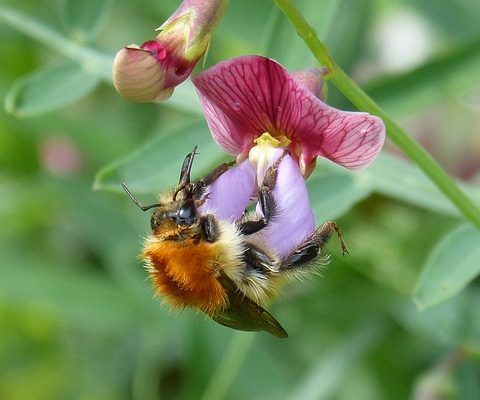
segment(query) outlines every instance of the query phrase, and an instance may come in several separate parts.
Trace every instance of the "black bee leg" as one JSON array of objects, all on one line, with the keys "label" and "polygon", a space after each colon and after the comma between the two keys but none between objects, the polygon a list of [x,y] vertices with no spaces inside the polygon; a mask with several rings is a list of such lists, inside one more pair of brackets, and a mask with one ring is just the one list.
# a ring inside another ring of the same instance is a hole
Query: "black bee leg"
[{"label": "black bee leg", "polygon": [[281,267],[282,270],[293,269],[298,266],[306,263],[314,259],[329,240],[334,232],[336,232],[339,238],[343,255],[348,254],[348,251],[341,232],[336,223],[332,221],[326,221],[318,228],[316,230],[310,238],[296,249],[293,253],[288,256]]},{"label": "black bee leg", "polygon": [[230,169],[234,164],[235,166],[235,161],[229,161],[231,162],[226,162],[220,165],[214,169],[208,174],[199,181],[202,185],[207,186],[211,184],[217,179],[224,173]]},{"label": "black bee leg", "polygon": [[293,268],[299,265],[301,265],[315,258],[318,254],[320,250],[320,246],[315,242],[309,241],[298,248],[291,254],[287,258],[284,263],[282,269],[286,269]]},{"label": "black bee leg", "polygon": [[193,197],[199,202],[197,206],[201,205],[206,199],[206,197],[202,198],[203,193],[204,195],[205,188],[213,183],[223,174],[227,171],[233,166],[235,165],[235,161],[229,161],[231,162],[226,162],[220,165],[214,169],[208,174],[204,177],[194,183],[193,193]]},{"label": "black bee leg", "polygon": [[286,153],[285,153],[274,162],[268,169],[265,175],[262,185],[259,190],[258,200],[263,216],[257,220],[244,221],[239,224],[239,231],[245,235],[249,235],[257,232],[264,228],[268,223],[270,219],[274,216],[276,209],[276,204],[273,195],[273,189],[275,185],[277,177],[278,168],[283,158]]},{"label": "black bee leg", "polygon": [[218,225],[216,221],[214,216],[212,214],[208,214],[206,215],[201,217],[200,222],[201,228],[203,232],[206,241],[210,242],[214,242],[218,239],[219,233]]},{"label": "black bee leg", "polygon": [[277,269],[278,262],[277,262],[271,258],[261,250],[250,244],[245,250],[242,256],[243,260],[247,266],[249,268],[254,270],[262,275],[265,274],[265,275]]},{"label": "black bee leg", "polygon": [[243,222],[239,224],[239,232],[246,235],[250,235],[259,231],[265,227],[268,223],[271,217],[274,215],[276,206],[271,190],[263,185],[259,192],[259,203],[264,217],[257,220],[252,220]]}]

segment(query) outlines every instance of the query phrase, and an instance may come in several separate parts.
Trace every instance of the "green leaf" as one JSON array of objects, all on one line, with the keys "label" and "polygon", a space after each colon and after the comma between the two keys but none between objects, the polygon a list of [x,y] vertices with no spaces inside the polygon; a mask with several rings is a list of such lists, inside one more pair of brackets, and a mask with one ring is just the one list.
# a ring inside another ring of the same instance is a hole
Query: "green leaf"
[{"label": "green leaf", "polygon": [[[426,176],[419,168],[408,161],[385,152],[383,152],[377,159],[374,164],[362,172],[362,178],[374,187],[375,191],[383,195],[418,206],[430,211],[435,211],[452,215],[459,215],[458,210],[439,190]],[[473,187],[468,187],[467,193],[473,198],[480,198],[480,190]],[[463,188],[467,189],[466,184]]]},{"label": "green leaf", "polygon": [[172,96],[168,101],[163,104],[167,107],[171,107],[181,111],[187,113],[197,116],[203,116],[203,111],[200,104],[195,88],[191,80],[189,79],[176,87]]},{"label": "green leaf", "polygon": [[339,65],[346,70],[349,71],[354,62],[359,56],[365,37],[368,33],[367,27],[372,8],[372,0],[365,0],[361,1],[355,0],[338,0],[333,17],[331,18],[323,36],[327,45],[331,51],[331,54]]},{"label": "green leaf", "polygon": [[0,285],[0,303],[13,305],[39,310],[50,315],[63,322],[73,323],[86,329],[100,330],[105,332],[122,331],[131,328],[134,323],[147,314],[152,320],[157,308],[138,297],[134,297],[112,281],[97,273],[82,273],[63,265],[52,265],[52,260],[40,260],[37,255],[23,253],[17,254],[9,248],[2,248],[4,260],[0,269],[1,276]]},{"label": "green leaf", "polygon": [[159,191],[171,188],[177,183],[183,158],[197,144],[199,154],[195,159],[193,170],[193,178],[202,176],[226,159],[227,155],[214,143],[205,122],[201,120],[193,120],[188,123],[163,131],[162,135],[157,136],[143,145],[125,158],[108,165],[98,172],[93,187],[98,190],[108,190],[117,191],[121,190],[120,183],[125,182],[134,193],[141,193],[158,194]]},{"label": "green leaf", "polygon": [[478,0],[408,0],[408,3],[423,14],[429,21],[436,25],[435,28],[444,31],[449,38],[453,38],[465,39],[465,38],[478,35],[479,31],[479,27],[478,22],[480,18],[480,9]]},{"label": "green leaf", "polygon": [[322,173],[316,174],[308,181],[309,196],[314,213],[318,221],[322,221],[336,218],[342,215],[351,209],[354,205],[368,196],[372,191],[372,187],[365,184],[353,174],[347,174],[335,171],[323,171]]},{"label": "green leaf", "polygon": [[480,273],[480,231],[470,224],[463,224],[443,238],[431,253],[424,266],[416,287],[414,295],[415,301],[421,309],[429,307],[441,302],[455,295],[459,292]]},{"label": "green leaf", "polygon": [[439,98],[443,98],[450,93],[459,93],[470,88],[478,82],[478,72],[480,68],[480,37],[471,42],[453,47],[449,50],[435,57],[416,68],[405,73],[381,77],[366,83],[363,86],[366,92],[387,112],[395,116],[407,115],[417,111],[421,108],[437,103]]},{"label": "green leaf", "polygon": [[68,62],[39,69],[30,75],[20,78],[16,81],[7,95],[5,101],[5,107],[8,112],[20,117],[30,116],[47,112],[68,104],[84,96],[93,90],[99,82],[99,78],[84,71],[79,64],[72,62]]},{"label": "green leaf", "polygon": [[357,364],[361,361],[382,335],[385,327],[378,321],[370,321],[371,323],[365,326],[358,328],[338,346],[334,347],[311,367],[286,399],[318,400],[321,399],[330,399],[342,385],[344,380],[348,379],[348,374],[354,371]]},{"label": "green leaf", "polygon": [[[227,11],[221,21],[216,31],[213,36],[211,49],[208,51],[218,60],[224,58],[233,57],[242,54],[262,54],[262,41],[260,39],[267,25],[269,24],[267,16],[272,8],[272,4],[268,1],[248,0],[231,1]],[[248,27],[244,22],[248,20]]]},{"label": "green leaf", "polygon": [[[272,14],[268,25],[266,23],[264,35],[261,41],[264,46],[264,54],[279,61],[290,69],[301,69],[314,66],[318,64],[308,48],[302,43],[295,34],[294,28],[285,22],[285,19],[277,17],[278,10],[272,9]],[[330,23],[334,24],[333,17],[334,17],[338,6],[339,0],[327,0],[320,2],[316,0],[304,0],[295,2],[304,15],[308,15],[310,24],[317,29],[318,33],[323,36],[327,29]]]},{"label": "green leaf", "polygon": [[63,10],[63,22],[66,29],[71,35],[73,39],[81,43],[84,43],[92,39],[97,35],[105,20],[110,2],[109,0],[84,0],[80,1],[76,0],[65,0]]},{"label": "green leaf", "polygon": [[51,27],[36,19],[15,10],[6,7],[0,6],[0,20],[12,28],[22,33],[79,63],[83,66],[86,71],[111,83],[112,81],[111,73],[112,68],[113,54],[108,54],[91,47],[86,47],[68,39]]},{"label": "green leaf", "polygon": [[[318,167],[308,182],[312,206],[317,216],[328,218],[334,218],[340,215],[373,192],[432,211],[450,215],[458,215],[458,211],[452,204],[424,174],[420,169],[409,162],[383,151],[370,167],[361,172],[351,171],[322,159],[318,159]],[[471,198],[480,202],[480,188],[469,185],[458,183]]]},{"label": "green leaf", "polygon": [[478,349],[480,345],[480,313],[478,312],[480,305],[480,291],[468,288],[460,294],[441,303],[423,310],[419,310],[414,304],[406,302],[401,302],[393,309],[393,313],[398,322],[408,330],[415,335],[449,349],[460,344],[470,344]]}]

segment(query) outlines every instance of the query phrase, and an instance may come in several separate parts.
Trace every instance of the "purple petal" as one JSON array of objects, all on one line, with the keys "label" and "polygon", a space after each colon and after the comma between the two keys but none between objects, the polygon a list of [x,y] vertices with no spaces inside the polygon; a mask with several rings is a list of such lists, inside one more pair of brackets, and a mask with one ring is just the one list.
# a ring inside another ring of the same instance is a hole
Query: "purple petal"
[{"label": "purple petal", "polygon": [[209,185],[207,189],[208,196],[206,201],[199,209],[201,214],[214,213],[218,219],[225,219],[236,220],[240,218],[250,202],[251,198],[255,192],[255,172],[247,159],[244,162],[237,166],[230,169],[215,180],[213,184]]},{"label": "purple petal", "polygon": [[[312,212],[305,181],[301,174],[297,163],[287,154],[281,162],[278,170],[276,183],[273,192],[277,210],[275,215],[266,227],[260,233],[271,249],[273,249],[280,258],[284,258],[297,248],[315,229],[315,220]],[[262,214],[258,205],[257,206],[257,213]],[[275,157],[272,162],[277,158]]]},{"label": "purple petal", "polygon": [[356,169],[364,167],[371,163],[382,147],[385,136],[385,127],[380,119],[367,113],[345,112],[328,106],[319,99],[303,84],[298,81],[279,64],[273,60],[259,56],[242,56],[218,64],[192,78],[200,96],[213,137],[226,151],[239,153],[252,145],[253,138],[267,131],[275,136],[285,135],[292,140],[291,150],[307,165],[311,163],[315,156],[324,156],[339,164],[349,168]]}]

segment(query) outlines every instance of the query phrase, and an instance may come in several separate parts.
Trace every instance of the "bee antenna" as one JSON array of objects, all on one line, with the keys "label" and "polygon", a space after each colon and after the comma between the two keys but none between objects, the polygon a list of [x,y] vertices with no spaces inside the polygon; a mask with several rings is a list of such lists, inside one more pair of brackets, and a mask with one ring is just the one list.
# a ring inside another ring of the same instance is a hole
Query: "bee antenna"
[{"label": "bee antenna", "polygon": [[160,206],[162,204],[156,203],[158,204],[152,204],[147,206],[143,206],[139,201],[139,200],[135,198],[135,197],[128,188],[125,183],[122,182],[121,185],[124,190],[130,198],[134,203],[136,205],[143,211],[146,211],[152,208],[155,208]]},{"label": "bee antenna", "polygon": [[194,159],[195,155],[200,154],[196,152],[198,146],[194,146],[193,150],[186,156],[183,162],[179,179],[178,186],[174,193],[173,198],[175,201],[176,196],[180,191],[184,189],[190,185],[190,174]]}]

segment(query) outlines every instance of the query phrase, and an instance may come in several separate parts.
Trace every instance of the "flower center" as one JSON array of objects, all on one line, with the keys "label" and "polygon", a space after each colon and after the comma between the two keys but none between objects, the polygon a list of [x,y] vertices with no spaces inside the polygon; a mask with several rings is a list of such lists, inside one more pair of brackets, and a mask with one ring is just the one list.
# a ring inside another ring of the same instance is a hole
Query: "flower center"
[{"label": "flower center", "polygon": [[255,144],[260,146],[269,144],[273,146],[274,147],[284,147],[284,148],[288,147],[291,142],[291,140],[287,138],[287,137],[283,135],[273,136],[268,132],[265,132],[260,136],[253,140]]},{"label": "flower center", "polygon": [[282,153],[281,148],[285,148],[291,142],[284,136],[280,136],[277,138],[273,137],[269,132],[266,132],[254,140],[255,146],[251,148],[248,157],[251,164],[256,172],[258,187],[262,184],[264,177],[269,165]]}]

